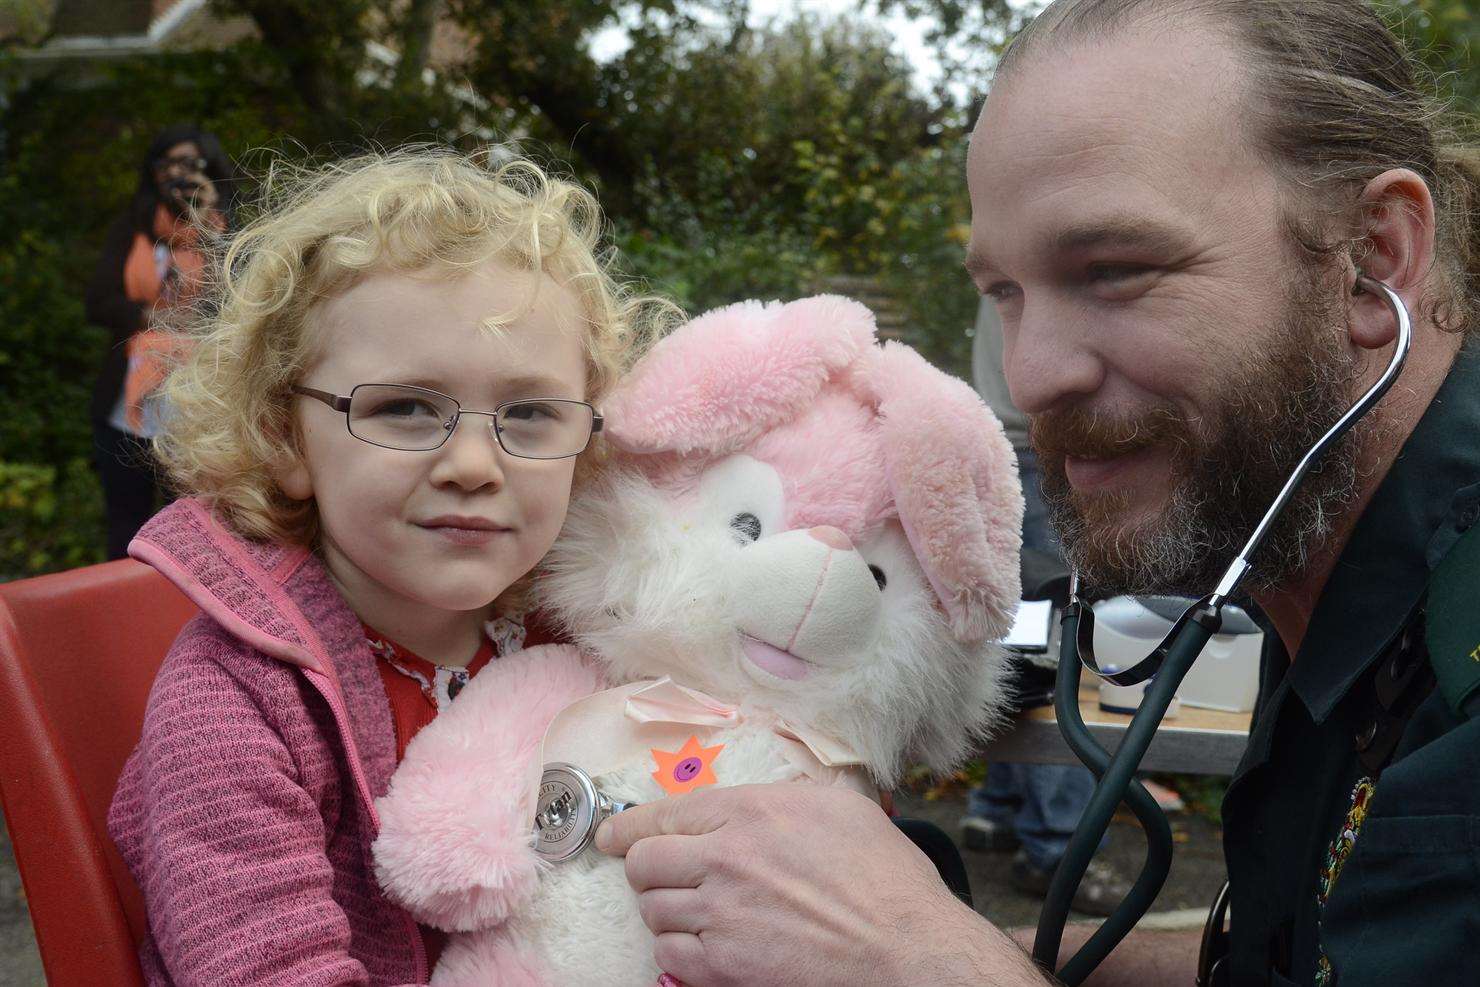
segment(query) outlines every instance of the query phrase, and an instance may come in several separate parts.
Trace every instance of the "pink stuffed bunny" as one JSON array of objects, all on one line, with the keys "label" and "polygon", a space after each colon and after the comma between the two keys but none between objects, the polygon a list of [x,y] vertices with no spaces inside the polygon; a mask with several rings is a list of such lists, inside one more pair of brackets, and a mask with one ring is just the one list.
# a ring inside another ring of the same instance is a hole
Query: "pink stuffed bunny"
[{"label": "pink stuffed bunny", "polygon": [[577,646],[533,648],[488,667],[412,745],[379,806],[383,825],[375,847],[378,875],[389,893],[425,922],[456,932],[435,972],[433,984],[608,984],[652,987],[659,974],[621,862],[590,851],[561,865],[542,865],[533,851],[534,794],[543,762],[579,764],[614,799],[643,803],[704,784],[804,780],[874,792],[915,761],[946,771],[995,723],[1002,700],[1000,639],[1016,607],[1022,502],[1012,451],[996,419],[965,384],[932,368],[908,346],[876,343],[869,310],[843,298],[824,296],[783,304],[740,303],[699,317],[656,345],[605,408],[615,467],[578,497],[539,583],[537,603],[563,627]]}]

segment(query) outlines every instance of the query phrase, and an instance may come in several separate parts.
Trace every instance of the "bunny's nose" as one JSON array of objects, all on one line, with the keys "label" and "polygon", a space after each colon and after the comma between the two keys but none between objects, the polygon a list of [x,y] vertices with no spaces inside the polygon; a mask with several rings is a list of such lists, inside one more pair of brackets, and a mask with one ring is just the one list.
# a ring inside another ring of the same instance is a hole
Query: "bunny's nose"
[{"label": "bunny's nose", "polygon": [[830,526],[819,526],[808,529],[808,532],[812,537],[833,549],[843,551],[852,550],[854,546],[849,538],[840,529]]}]

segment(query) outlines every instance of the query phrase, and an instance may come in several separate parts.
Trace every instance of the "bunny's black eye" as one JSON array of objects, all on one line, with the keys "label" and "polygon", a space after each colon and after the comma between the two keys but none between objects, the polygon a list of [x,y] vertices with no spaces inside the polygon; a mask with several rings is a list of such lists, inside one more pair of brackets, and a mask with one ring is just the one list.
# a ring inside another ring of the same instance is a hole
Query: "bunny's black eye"
[{"label": "bunny's black eye", "polygon": [[762,531],[762,526],[758,516],[748,512],[741,512],[730,519],[729,525],[743,543],[754,542],[760,538]]},{"label": "bunny's black eye", "polygon": [[887,586],[887,578],[885,573],[882,568],[877,565],[870,564],[869,569],[881,591]]}]

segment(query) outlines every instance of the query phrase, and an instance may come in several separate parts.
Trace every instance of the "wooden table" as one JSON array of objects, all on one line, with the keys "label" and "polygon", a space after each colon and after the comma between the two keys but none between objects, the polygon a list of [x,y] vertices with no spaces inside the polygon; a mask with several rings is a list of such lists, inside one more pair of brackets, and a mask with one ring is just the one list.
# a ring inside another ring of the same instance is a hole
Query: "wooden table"
[{"label": "wooden table", "polygon": [[[1229,713],[1182,706],[1177,716],[1162,722],[1142,762],[1143,770],[1214,775],[1231,775],[1246,746],[1251,719],[1250,713]],[[1061,736],[1052,707],[1039,707],[1019,715],[1011,726],[989,744],[982,754],[989,760],[1024,763],[1080,763]],[[1099,710],[1097,683],[1087,671],[1081,684],[1080,708],[1088,729],[1105,748],[1114,754],[1131,720],[1131,716]]]}]

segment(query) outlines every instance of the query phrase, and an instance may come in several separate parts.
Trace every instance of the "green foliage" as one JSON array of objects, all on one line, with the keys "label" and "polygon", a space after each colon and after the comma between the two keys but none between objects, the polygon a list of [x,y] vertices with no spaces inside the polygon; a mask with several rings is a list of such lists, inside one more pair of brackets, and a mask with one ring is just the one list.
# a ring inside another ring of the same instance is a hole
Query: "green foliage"
[{"label": "green foliage", "polygon": [[[292,100],[258,98],[274,84],[255,73],[251,47],[228,52],[131,60],[99,73],[84,87],[59,78],[21,82],[13,75],[0,76],[0,106],[6,107],[0,172],[0,326],[0,463],[4,469],[0,495],[0,578],[10,578],[96,561],[102,556],[101,494],[89,467],[92,440],[89,413],[93,383],[108,346],[109,332],[87,322],[82,299],[99,253],[104,230],[124,208],[135,187],[144,150],[159,128],[192,119],[247,146],[268,142],[279,124],[294,120]],[[31,506],[16,506],[21,495],[37,498]]]},{"label": "green foliage", "polygon": [[964,187],[964,119],[950,107],[932,104],[909,86],[909,71],[876,28],[801,18],[779,27],[747,32],[738,38],[710,37],[671,65],[647,111],[623,125],[651,130],[637,218],[626,221],[622,245],[629,265],[692,311],[744,297],[785,298],[818,290],[832,274],[864,275],[884,287],[907,317],[907,338],[951,372],[966,373],[975,295],[961,270],[962,232],[970,214]]},{"label": "green foliage", "polygon": [[56,0],[7,0],[0,4],[0,45],[11,44],[36,44],[46,37],[55,10]]},{"label": "green foliage", "polygon": [[[56,464],[74,456],[85,455],[90,443],[87,410],[91,396],[90,377],[102,350],[102,332],[84,323],[79,295],[67,278],[60,246],[33,229],[21,228],[0,251],[0,283],[7,287],[0,295],[0,325],[3,329],[4,345],[0,350],[0,390],[7,396],[0,420],[0,460],[41,459]],[[11,205],[15,176],[0,177],[0,208]]]},{"label": "green foliage", "polygon": [[89,564],[102,561],[103,526],[101,495],[95,474],[86,459],[73,459],[60,468],[26,463],[11,463],[0,460],[0,581]]},{"label": "green foliage", "polygon": [[838,254],[845,267],[867,262],[859,247],[881,236],[885,228],[876,222],[892,165],[936,142],[945,124],[944,113],[910,89],[908,67],[889,48],[889,39],[875,29],[843,21],[826,22],[804,17],[779,27],[748,32],[738,39],[710,37],[679,59],[653,99],[633,108],[622,127],[637,134],[645,155],[641,178],[650,203],[679,200],[703,217],[757,225],[766,221],[809,230],[821,251]]},{"label": "green foliage", "polygon": [[897,200],[883,239],[889,250],[880,258],[879,279],[904,309],[911,330],[907,340],[940,368],[970,380],[971,338],[968,333],[974,323],[979,298],[962,267],[970,221],[970,208],[964,181],[966,148],[965,134],[959,132],[946,144],[920,152],[896,168],[890,193]]},{"label": "green foliage", "polygon": [[[941,367],[966,375],[976,297],[959,267],[970,213],[962,178],[969,117],[959,93],[980,96],[1003,41],[1042,4],[996,0],[870,0],[859,8],[933,18],[929,37],[942,55],[946,78],[935,92],[920,93],[883,30],[852,19],[804,17],[759,28],[748,25],[746,0],[440,0],[212,0],[216,12],[250,18],[260,38],[217,51],[164,54],[80,67],[25,81],[0,59],[0,321],[0,501],[35,496],[37,511],[8,508],[1,518],[0,576],[35,572],[95,557],[99,535],[86,405],[108,335],[87,323],[80,303],[106,228],[133,192],[144,147],[164,125],[190,120],[216,133],[249,172],[261,172],[273,155],[299,160],[419,139],[465,146],[514,134],[596,189],[615,226],[620,265],[693,312],[745,298],[789,298],[820,289],[835,275],[862,276],[885,289],[905,318],[907,338]],[[1467,0],[1382,0],[1381,6],[1428,60],[1463,109],[1473,111],[1480,96],[1480,74],[1470,69],[1480,18]],[[439,9],[466,41],[466,58],[429,79],[422,74]],[[590,41],[619,24],[631,43],[617,58],[596,59]],[[28,37],[43,29],[33,16]]]},{"label": "green foliage", "polygon": [[807,293],[820,279],[819,261],[806,239],[792,230],[722,231],[709,234],[695,224],[680,224],[658,234],[651,229],[618,228],[617,242],[622,269],[647,283],[649,289],[668,297],[691,314],[745,299],[788,299]]},{"label": "green foliage", "polygon": [[1441,92],[1450,99],[1455,110],[1472,116],[1480,111],[1480,75],[1474,71],[1474,56],[1480,48],[1480,15],[1469,0],[1382,0],[1377,4],[1387,18],[1423,59],[1437,81]]},{"label": "green foliage", "polygon": [[933,47],[942,75],[935,95],[938,101],[947,102],[955,98],[951,90],[964,90],[971,102],[984,96],[996,60],[1007,42],[1046,5],[1047,0],[870,0],[869,6],[882,13],[900,13],[926,21],[925,41]]}]

